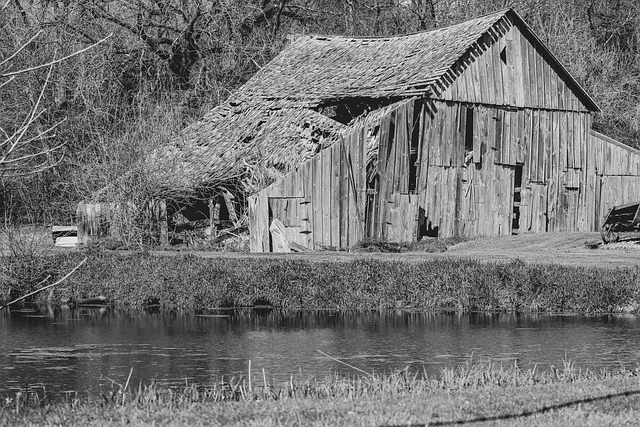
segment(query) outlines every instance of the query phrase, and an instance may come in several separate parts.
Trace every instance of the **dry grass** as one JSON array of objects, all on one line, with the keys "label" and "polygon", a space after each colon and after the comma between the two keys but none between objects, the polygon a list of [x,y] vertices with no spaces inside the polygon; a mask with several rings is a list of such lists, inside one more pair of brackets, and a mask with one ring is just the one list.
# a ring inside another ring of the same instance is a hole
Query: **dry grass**
[{"label": "dry grass", "polygon": [[133,387],[129,384],[114,384],[99,395],[82,398],[75,394],[53,401],[47,396],[17,393],[0,401],[0,424],[21,425],[45,424],[100,425],[130,424],[139,425],[319,425],[425,425],[430,422],[446,425],[470,422],[488,421],[498,425],[528,424],[532,422],[553,425],[599,425],[604,419],[609,424],[624,421],[635,415],[640,389],[637,370],[597,373],[576,368],[569,360],[560,368],[543,371],[533,368],[524,370],[515,365],[505,366],[489,362],[469,363],[444,370],[438,378],[405,369],[394,373],[345,376],[334,375],[321,380],[313,378],[293,378],[280,384],[273,383],[264,371],[248,372],[246,377],[225,379],[221,378],[211,387],[205,388],[187,384],[180,388],[163,388],[155,384]]}]

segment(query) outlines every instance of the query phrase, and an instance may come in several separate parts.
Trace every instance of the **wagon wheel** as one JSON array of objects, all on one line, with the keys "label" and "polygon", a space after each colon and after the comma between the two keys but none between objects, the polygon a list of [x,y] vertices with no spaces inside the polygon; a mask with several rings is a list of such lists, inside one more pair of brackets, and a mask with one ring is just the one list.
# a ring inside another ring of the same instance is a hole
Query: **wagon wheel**
[{"label": "wagon wheel", "polygon": [[604,224],[601,228],[601,238],[605,244],[610,243],[617,242],[619,239],[619,233],[615,229],[615,224],[608,223],[610,224]]}]

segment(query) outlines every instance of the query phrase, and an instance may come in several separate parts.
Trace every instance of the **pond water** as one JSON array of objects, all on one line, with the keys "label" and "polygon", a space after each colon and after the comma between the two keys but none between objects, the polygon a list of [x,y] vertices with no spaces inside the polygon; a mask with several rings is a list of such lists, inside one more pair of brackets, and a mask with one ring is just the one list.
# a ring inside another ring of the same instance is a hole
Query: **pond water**
[{"label": "pond water", "polygon": [[124,311],[109,309],[77,309],[45,308],[41,310],[20,310],[0,315],[0,396],[21,389],[41,389],[54,394],[69,391],[93,393],[116,382],[124,385],[132,369],[131,384],[153,380],[166,385],[178,385],[186,383],[210,384],[224,376],[247,377],[250,360],[254,375],[261,379],[263,368],[269,380],[284,381],[291,375],[305,379],[310,375],[321,377],[336,372],[354,374],[353,370],[321,354],[318,350],[366,371],[387,372],[408,366],[438,375],[442,367],[463,363],[471,358],[478,361],[516,362],[525,369],[537,363],[541,369],[561,365],[563,358],[570,358],[579,367],[592,369],[625,367],[636,368],[640,359],[640,316],[525,315],[478,313],[353,312],[260,310],[246,309],[212,311],[204,314],[165,312]]}]

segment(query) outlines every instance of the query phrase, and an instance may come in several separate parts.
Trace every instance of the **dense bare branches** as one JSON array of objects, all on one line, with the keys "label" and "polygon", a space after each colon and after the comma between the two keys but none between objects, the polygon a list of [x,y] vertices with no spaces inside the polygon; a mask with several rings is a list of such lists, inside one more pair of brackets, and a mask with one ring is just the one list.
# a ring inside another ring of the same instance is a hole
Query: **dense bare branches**
[{"label": "dense bare branches", "polygon": [[16,123],[5,124],[0,121],[0,178],[13,177],[38,173],[55,166],[62,160],[61,149],[64,145],[65,141],[55,141],[51,144],[46,142],[55,136],[55,130],[65,119],[60,120],[44,128],[36,126],[45,111],[42,105],[47,88],[51,80],[52,72],[56,65],[88,50],[103,42],[105,38],[87,47],[60,58],[54,57],[46,63],[33,65],[23,68],[14,66],[12,60],[41,36],[42,31],[38,31],[35,35],[18,47],[5,58],[0,59],[0,89],[13,82],[15,78],[44,68],[48,70],[40,91],[30,110],[26,112],[23,119]]}]

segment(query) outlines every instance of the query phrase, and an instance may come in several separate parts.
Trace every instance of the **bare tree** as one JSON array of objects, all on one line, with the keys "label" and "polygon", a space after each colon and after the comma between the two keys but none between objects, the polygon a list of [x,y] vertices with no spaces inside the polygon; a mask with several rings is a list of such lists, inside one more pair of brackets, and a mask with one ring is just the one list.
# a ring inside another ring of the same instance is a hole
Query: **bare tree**
[{"label": "bare tree", "polygon": [[[42,102],[54,68],[58,64],[72,57],[80,54],[103,42],[106,38],[100,40],[85,48],[60,58],[56,58],[56,53],[49,62],[24,68],[19,67],[15,68],[13,61],[18,55],[41,36],[43,31],[39,31],[28,40],[22,44],[4,58],[0,57],[0,89],[15,81],[19,77],[43,69],[47,70],[46,76],[36,99],[31,108],[20,121],[6,125],[0,122],[0,178],[12,177],[37,173],[52,167],[61,162],[64,142],[60,143],[49,144],[48,140],[55,135],[55,130],[65,119],[60,120],[44,129],[39,129],[35,124],[45,112]],[[1,13],[9,5],[8,1],[0,10]]]}]

